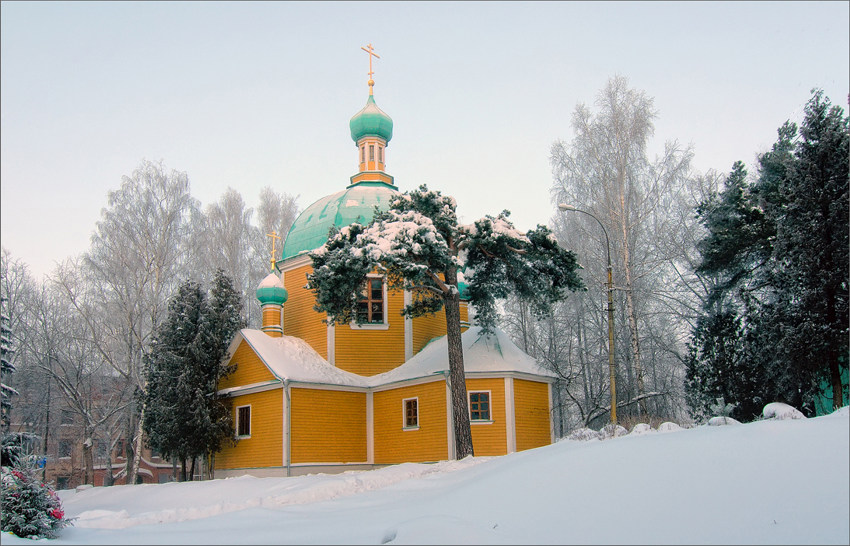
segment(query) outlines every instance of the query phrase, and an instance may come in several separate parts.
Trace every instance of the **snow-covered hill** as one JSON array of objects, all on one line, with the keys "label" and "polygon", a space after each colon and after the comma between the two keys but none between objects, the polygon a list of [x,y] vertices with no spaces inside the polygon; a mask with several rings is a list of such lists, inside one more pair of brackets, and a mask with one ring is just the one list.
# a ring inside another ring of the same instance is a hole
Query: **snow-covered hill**
[{"label": "snow-covered hill", "polygon": [[[775,418],[752,423],[661,431],[641,427],[628,435],[601,440],[565,440],[546,447],[501,457],[473,458],[430,465],[405,464],[372,471],[287,478],[235,478],[203,482],[114,487],[60,492],[66,513],[77,521],[51,544],[661,544],[850,544],[849,420],[847,407],[831,415],[812,419],[781,419],[783,412],[774,412]],[[34,543],[3,533],[3,545]]]}]

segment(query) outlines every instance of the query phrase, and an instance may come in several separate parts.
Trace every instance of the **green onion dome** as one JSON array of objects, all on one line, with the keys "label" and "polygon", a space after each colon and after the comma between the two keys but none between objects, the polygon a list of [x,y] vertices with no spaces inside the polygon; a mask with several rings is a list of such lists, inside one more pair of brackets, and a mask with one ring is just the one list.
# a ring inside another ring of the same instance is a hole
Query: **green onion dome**
[{"label": "green onion dome", "polygon": [[257,289],[256,296],[262,305],[271,304],[283,305],[286,301],[288,297],[288,293],[279,277],[273,273],[271,273],[263,279]]},{"label": "green onion dome", "polygon": [[361,182],[351,185],[346,189],[323,198],[312,204],[300,214],[293,224],[286,238],[282,254],[282,260],[319,248],[326,242],[331,226],[341,229],[355,222],[366,224],[372,220],[375,205],[382,211],[388,210],[390,197],[399,192],[396,188],[383,182]]},{"label": "green onion dome", "polygon": [[388,143],[392,139],[393,120],[376,105],[373,95],[370,94],[367,100],[366,106],[351,118],[350,123],[351,136],[355,143],[365,136],[376,136],[382,138]]}]

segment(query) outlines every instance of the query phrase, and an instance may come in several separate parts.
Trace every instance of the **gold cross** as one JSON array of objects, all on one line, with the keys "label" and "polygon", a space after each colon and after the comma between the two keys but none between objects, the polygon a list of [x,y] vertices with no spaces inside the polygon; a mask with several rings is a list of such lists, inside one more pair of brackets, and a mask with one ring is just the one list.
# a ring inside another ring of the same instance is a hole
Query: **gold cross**
[{"label": "gold cross", "polygon": [[274,229],[272,233],[267,233],[266,235],[272,238],[273,245],[271,255],[271,270],[274,271],[275,263],[275,241],[282,238],[275,233]]},{"label": "gold cross", "polygon": [[380,56],[373,52],[373,45],[369,44],[365,47],[360,48],[365,51],[369,54],[369,70],[368,74],[370,78],[368,84],[370,87],[370,95],[372,92],[372,87],[374,84],[372,77],[374,73],[372,67],[372,57],[380,58]]}]

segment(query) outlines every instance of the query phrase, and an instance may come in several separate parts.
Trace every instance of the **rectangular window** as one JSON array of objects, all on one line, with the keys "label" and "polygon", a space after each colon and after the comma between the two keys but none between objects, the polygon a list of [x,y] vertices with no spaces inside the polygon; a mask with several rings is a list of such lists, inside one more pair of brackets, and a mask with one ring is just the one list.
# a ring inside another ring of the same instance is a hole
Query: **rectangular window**
[{"label": "rectangular window", "polygon": [[249,437],[251,432],[250,422],[251,412],[250,406],[242,406],[237,408],[237,421],[236,425],[237,431],[237,437]]},{"label": "rectangular window", "polygon": [[108,442],[101,440],[97,440],[95,446],[95,452],[94,456],[99,459],[106,459],[108,454]]},{"label": "rectangular window", "polygon": [[71,440],[65,439],[59,440],[58,451],[58,456],[61,458],[71,457],[72,448],[72,444]]},{"label": "rectangular window", "polygon": [[378,148],[378,161],[381,163],[383,163],[383,148],[384,147],[380,146]]},{"label": "rectangular window", "polygon": [[360,161],[361,163],[365,162],[365,145],[364,145],[360,147],[360,153],[361,151],[360,157]]},{"label": "rectangular window", "polygon": [[404,428],[406,429],[419,427],[418,420],[418,398],[412,398],[403,400],[404,414]]},{"label": "rectangular window", "polygon": [[373,145],[369,145],[369,161],[374,161],[375,157],[374,150],[375,146]]},{"label": "rectangular window", "polygon": [[470,392],[469,395],[470,419],[472,421],[490,421],[490,392]]},{"label": "rectangular window", "polygon": [[367,278],[357,306],[357,322],[363,324],[384,324],[384,291],[382,278]]}]

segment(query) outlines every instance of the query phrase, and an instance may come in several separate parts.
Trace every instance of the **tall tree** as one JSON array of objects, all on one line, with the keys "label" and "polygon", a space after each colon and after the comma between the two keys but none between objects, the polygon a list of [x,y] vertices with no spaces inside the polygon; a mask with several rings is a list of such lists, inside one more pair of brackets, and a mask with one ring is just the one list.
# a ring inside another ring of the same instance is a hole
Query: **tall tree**
[{"label": "tall tree", "polygon": [[552,304],[566,297],[567,291],[583,288],[574,254],[560,247],[547,227],[540,225],[524,234],[517,232],[505,211],[495,217],[487,216],[469,225],[458,224],[455,199],[423,186],[419,189],[392,196],[386,213],[376,209],[372,221],[366,226],[355,223],[331,234],[326,244],[310,254],[314,272],[308,276],[308,285],[316,294],[316,310],[327,313],[329,324],[344,323],[359,319],[355,309],[367,274],[377,269],[385,274],[389,288],[409,290],[412,302],[403,309],[403,315],[413,317],[429,314],[445,309],[451,394],[456,456],[462,458],[473,454],[462,352],[458,271],[464,271],[470,305],[476,309],[476,320],[484,332],[491,332],[497,320],[497,301],[514,294],[528,301],[535,316],[542,317],[550,312]]},{"label": "tall tree", "polygon": [[[694,335],[689,377],[716,374],[714,382],[689,380],[690,400],[705,400],[710,385],[733,394],[739,418],[750,419],[759,416],[764,403],[779,399],[812,413],[814,397],[820,393],[820,381],[827,381],[832,390],[833,406],[840,407],[846,398],[840,375],[848,356],[848,210],[848,121],[841,108],[832,106],[819,90],[815,90],[805,109],[800,133],[794,123],[787,122],[778,129],[778,139],[770,151],[760,156],[758,176],[750,181],[742,162],[735,163],[722,192],[703,203],[697,210],[708,231],[700,244],[702,259],[698,269],[719,279],[704,307],[704,315]],[[713,328],[723,316],[736,320],[739,342],[733,346],[721,337],[730,335],[727,328]],[[735,360],[740,373],[731,374],[719,372]],[[720,357],[712,347],[729,347]]]},{"label": "tall tree", "polygon": [[234,290],[231,280],[219,269],[215,275],[209,299],[198,283],[189,279],[183,283],[169,304],[168,315],[157,330],[151,350],[146,360],[146,374],[147,386],[144,403],[147,409],[143,425],[149,445],[168,457],[173,457],[181,461],[182,479],[187,479],[187,460],[193,461],[190,476],[194,476],[194,463],[197,457],[210,456],[219,450],[232,431],[230,411],[225,399],[217,394],[218,381],[231,371],[224,358],[231,338],[244,322],[240,314],[242,297]]},{"label": "tall tree", "polygon": [[[642,343],[655,341],[641,331],[653,332],[656,326],[647,324],[660,304],[653,290],[663,264],[653,250],[653,240],[665,236],[662,219],[672,191],[687,180],[692,152],[673,141],[667,142],[661,155],[653,160],[648,157],[647,148],[657,114],[652,99],[642,91],[630,88],[626,77],[614,76],[598,94],[595,112],[582,103],[576,107],[572,120],[575,137],[569,144],[559,141],[552,146],[550,159],[555,179],[551,192],[556,202],[565,202],[594,215],[610,236],[611,254],[617,288],[618,308],[623,310],[628,350],[622,352],[629,365],[625,370],[630,380],[623,390],[638,400],[642,413],[647,413],[645,378],[654,376],[655,370],[646,370],[647,355],[641,349]],[[600,241],[592,257],[583,262],[605,263],[605,241],[597,228],[588,235]]]},{"label": "tall tree", "polygon": [[0,305],[2,305],[2,311],[0,311],[0,378],[3,378],[0,382],[0,412],[2,428],[2,433],[7,433],[10,425],[10,416],[12,405],[11,398],[19,393],[7,383],[15,370],[15,366],[12,362],[12,356],[15,352],[12,346],[11,334],[12,332],[8,325],[9,319],[5,311],[6,303],[6,297],[0,297]]},{"label": "tall tree", "polygon": [[220,268],[215,273],[209,293],[209,303],[202,321],[204,349],[198,364],[199,368],[197,380],[202,388],[203,397],[195,411],[195,433],[200,436],[201,451],[208,461],[207,469],[211,478],[214,465],[213,455],[220,450],[227,439],[232,437],[233,424],[228,398],[217,393],[220,380],[233,372],[235,368],[227,363],[227,354],[230,343],[237,332],[247,324],[241,313],[243,306],[243,296],[235,288],[232,281]]},{"label": "tall tree", "polygon": [[199,283],[189,280],[182,284],[174,297],[169,303],[167,316],[157,329],[146,359],[145,375],[146,387],[143,404],[146,409],[143,421],[143,427],[148,444],[163,455],[181,461],[182,481],[186,480],[187,460],[196,456],[191,434],[193,406],[198,402],[196,392],[200,386],[195,384],[196,375],[194,369],[203,349],[201,334],[203,315],[206,311],[206,300]]},{"label": "tall tree", "polygon": [[[144,393],[145,385],[142,361],[154,329],[159,323],[164,312],[168,295],[172,292],[182,273],[187,270],[193,256],[183,250],[189,242],[190,219],[199,206],[189,193],[189,180],[185,172],[167,171],[161,163],[143,161],[131,175],[123,177],[120,189],[108,192],[108,206],[103,209],[82,267],[59,273],[55,279],[87,328],[89,338],[96,346],[101,358],[136,389]],[[135,407],[131,416],[132,453],[128,460],[128,483],[135,483],[141,454],[143,407]]]},{"label": "tall tree", "polygon": [[780,279],[785,291],[793,295],[788,297],[794,334],[783,338],[783,346],[792,362],[802,367],[802,373],[811,373],[831,385],[834,410],[839,408],[845,403],[840,368],[848,364],[848,304],[850,249],[848,213],[848,187],[850,183],[850,135],[848,118],[840,107],[832,106],[821,90],[814,90],[813,95],[806,105],[799,138],[794,148],[794,159],[780,183],[782,211],[776,218],[776,258],[782,262]]}]

